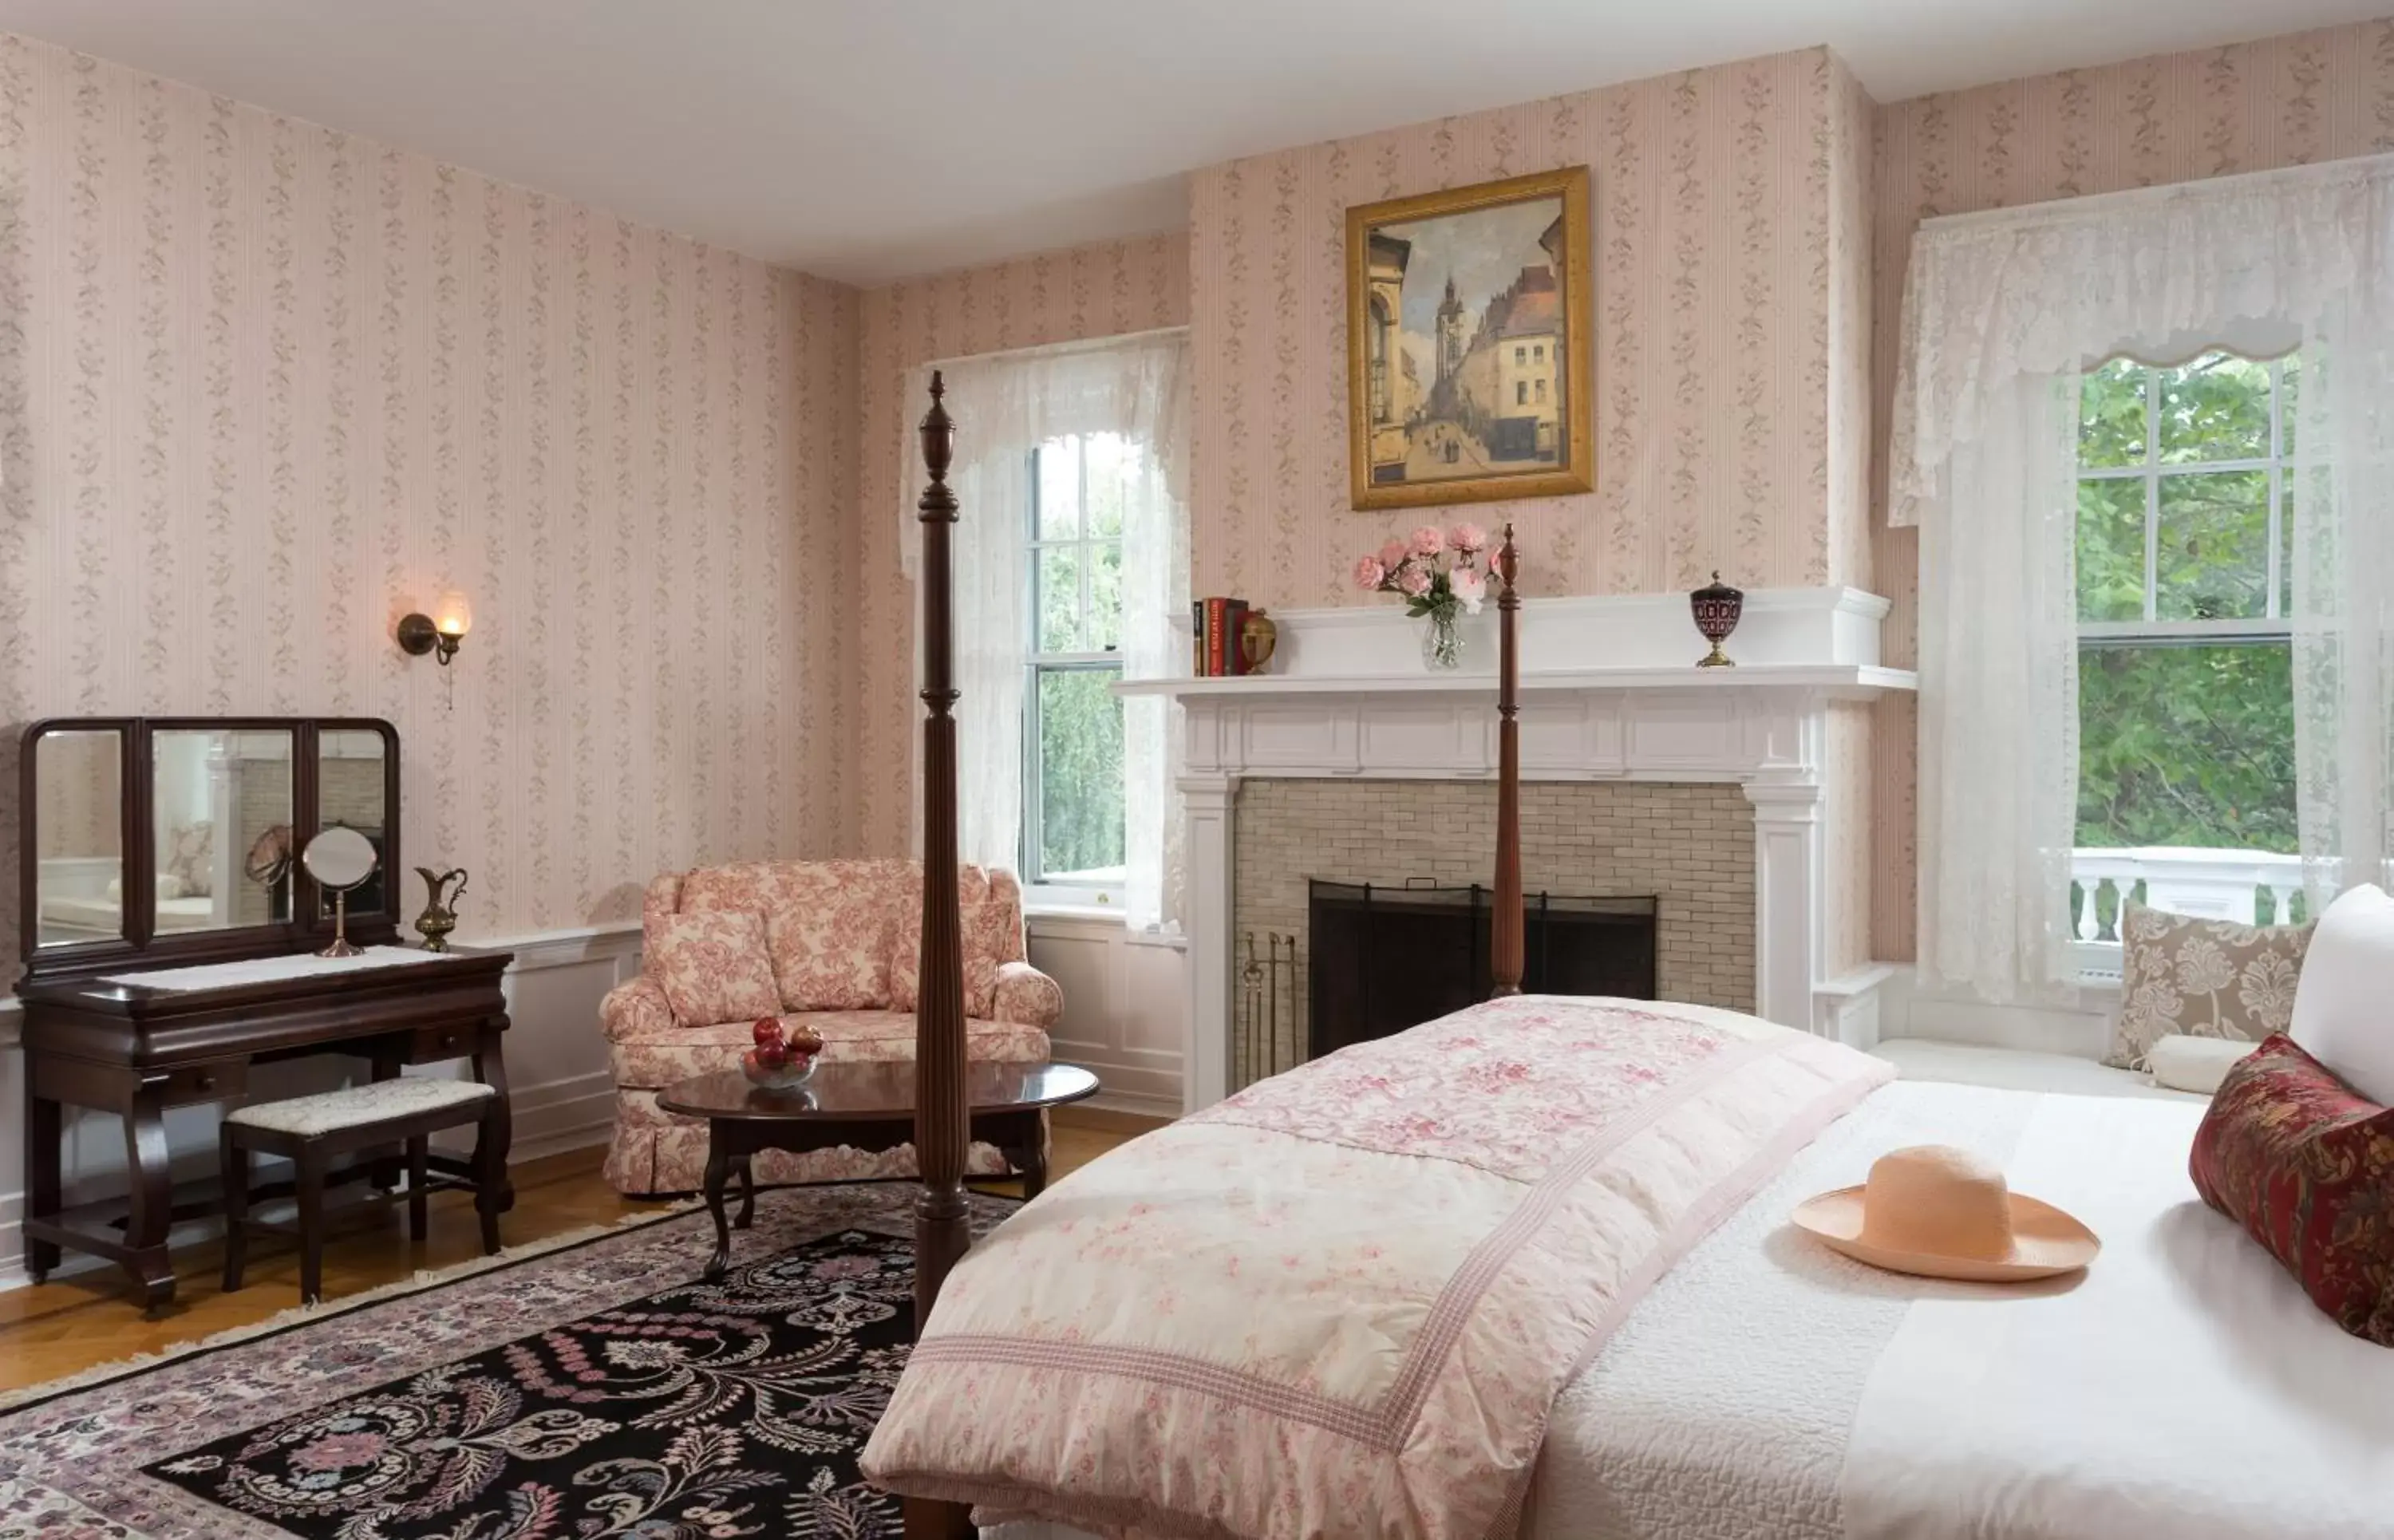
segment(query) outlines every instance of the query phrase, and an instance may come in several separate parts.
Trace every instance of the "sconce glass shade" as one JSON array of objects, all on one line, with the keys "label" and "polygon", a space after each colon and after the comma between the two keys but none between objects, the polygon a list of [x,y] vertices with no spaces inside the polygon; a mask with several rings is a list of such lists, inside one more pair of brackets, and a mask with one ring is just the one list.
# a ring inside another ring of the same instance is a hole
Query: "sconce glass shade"
[{"label": "sconce glass shade", "polygon": [[468,634],[472,622],[472,610],[467,598],[461,591],[452,590],[441,596],[432,616],[434,628],[444,638],[454,640]]}]

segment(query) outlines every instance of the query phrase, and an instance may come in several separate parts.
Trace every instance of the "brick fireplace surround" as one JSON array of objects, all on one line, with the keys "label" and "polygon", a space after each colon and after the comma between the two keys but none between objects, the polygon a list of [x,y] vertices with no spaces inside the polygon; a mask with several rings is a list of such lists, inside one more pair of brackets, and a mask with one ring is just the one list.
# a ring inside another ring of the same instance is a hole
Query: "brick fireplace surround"
[{"label": "brick fireplace surround", "polygon": [[[1546,782],[1523,786],[1521,833],[1525,893],[1657,899],[1657,998],[1751,1011],[1755,1000],[1755,822],[1752,805],[1735,784]],[[1454,886],[1488,883],[1495,824],[1495,787],[1490,782],[1340,779],[1249,779],[1235,797],[1233,934],[1238,938],[1275,933],[1298,937],[1291,1039],[1299,1037],[1309,988],[1309,879],[1395,886],[1414,877]]]},{"label": "brick fireplace surround", "polygon": [[[1524,882],[1528,891],[1658,898],[1658,995],[1754,1011],[1777,1022],[1832,1035],[1867,1035],[1875,989],[1888,971],[1840,957],[1832,935],[1867,894],[1831,893],[1825,838],[1852,839],[1835,795],[1868,744],[1833,727],[1881,694],[1915,689],[1913,674],[1877,665],[1877,630],[1887,601],[1852,589],[1753,591],[1730,652],[1741,667],[1701,671],[1684,595],[1529,599],[1521,615]],[[1495,744],[1493,613],[1467,623],[1465,671],[1426,674],[1413,624],[1392,608],[1275,612],[1281,638],[1272,674],[1256,678],[1136,681],[1119,690],[1176,699],[1186,713],[1177,783],[1187,802],[1190,987],[1183,1099],[1191,1111],[1219,1100],[1230,1087],[1238,936],[1306,930],[1308,878],[1381,883],[1414,877],[1484,883],[1493,872]]]}]

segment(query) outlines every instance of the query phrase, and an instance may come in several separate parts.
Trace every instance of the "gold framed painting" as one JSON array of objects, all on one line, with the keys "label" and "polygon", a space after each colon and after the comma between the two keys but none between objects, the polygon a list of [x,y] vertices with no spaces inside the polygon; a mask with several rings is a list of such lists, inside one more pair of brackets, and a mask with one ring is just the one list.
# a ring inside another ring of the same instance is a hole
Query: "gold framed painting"
[{"label": "gold framed painting", "polygon": [[1351,486],[1355,508],[1365,509],[1462,503],[1587,492],[1593,490],[1591,274],[1588,167],[1581,166],[1352,207],[1347,217]]}]

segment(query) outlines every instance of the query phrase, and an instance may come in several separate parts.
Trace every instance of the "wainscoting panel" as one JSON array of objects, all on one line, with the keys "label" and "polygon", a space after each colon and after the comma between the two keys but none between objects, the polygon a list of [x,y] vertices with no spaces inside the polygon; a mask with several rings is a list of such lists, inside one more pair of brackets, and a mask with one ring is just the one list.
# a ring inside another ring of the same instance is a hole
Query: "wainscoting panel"
[{"label": "wainscoting panel", "polygon": [[[506,1057],[515,1110],[511,1159],[520,1162],[606,1140],[612,1122],[612,1091],[598,1020],[598,1002],[615,982],[636,976],[640,967],[640,931],[635,924],[475,941],[476,947],[516,952],[506,981],[511,1018]],[[122,1191],[125,1164],[122,1125],[112,1114],[87,1114],[71,1121],[65,1154],[66,1197],[71,1204]],[[0,1289],[22,1285],[23,1152],[20,1139],[0,1139]],[[269,1099],[337,1086],[348,1074],[363,1073],[363,1060],[328,1056],[257,1065],[250,1078],[253,1099]],[[165,1121],[178,1179],[214,1172],[220,1108],[203,1106],[175,1110]],[[23,1061],[18,1045],[20,1018],[13,999],[0,1012],[0,1107],[22,1108]],[[180,1245],[213,1232],[212,1221],[178,1228],[172,1239]],[[108,1265],[71,1254],[63,1272]],[[415,1073],[442,1074],[437,1064]]]},{"label": "wainscoting panel", "polygon": [[1183,1109],[1183,1047],[1188,1008],[1186,953],[1175,944],[1130,940],[1121,920],[1110,917],[1086,918],[1048,915],[1030,918],[1028,947],[1031,963],[1058,981],[1064,995],[1064,1015],[1050,1034],[1055,1060],[1087,1066],[1098,1075],[1102,1087],[1096,1105],[1149,1115],[1177,1117]]}]

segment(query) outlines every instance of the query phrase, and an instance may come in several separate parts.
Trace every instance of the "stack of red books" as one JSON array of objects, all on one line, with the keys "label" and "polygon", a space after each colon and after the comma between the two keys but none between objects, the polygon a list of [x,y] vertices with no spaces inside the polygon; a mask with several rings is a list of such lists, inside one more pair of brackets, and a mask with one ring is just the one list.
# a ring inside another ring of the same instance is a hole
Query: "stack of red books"
[{"label": "stack of red books", "polygon": [[1243,644],[1243,632],[1252,606],[1243,599],[1216,597],[1191,600],[1193,643],[1192,674],[1196,677],[1241,676],[1249,672]]}]

